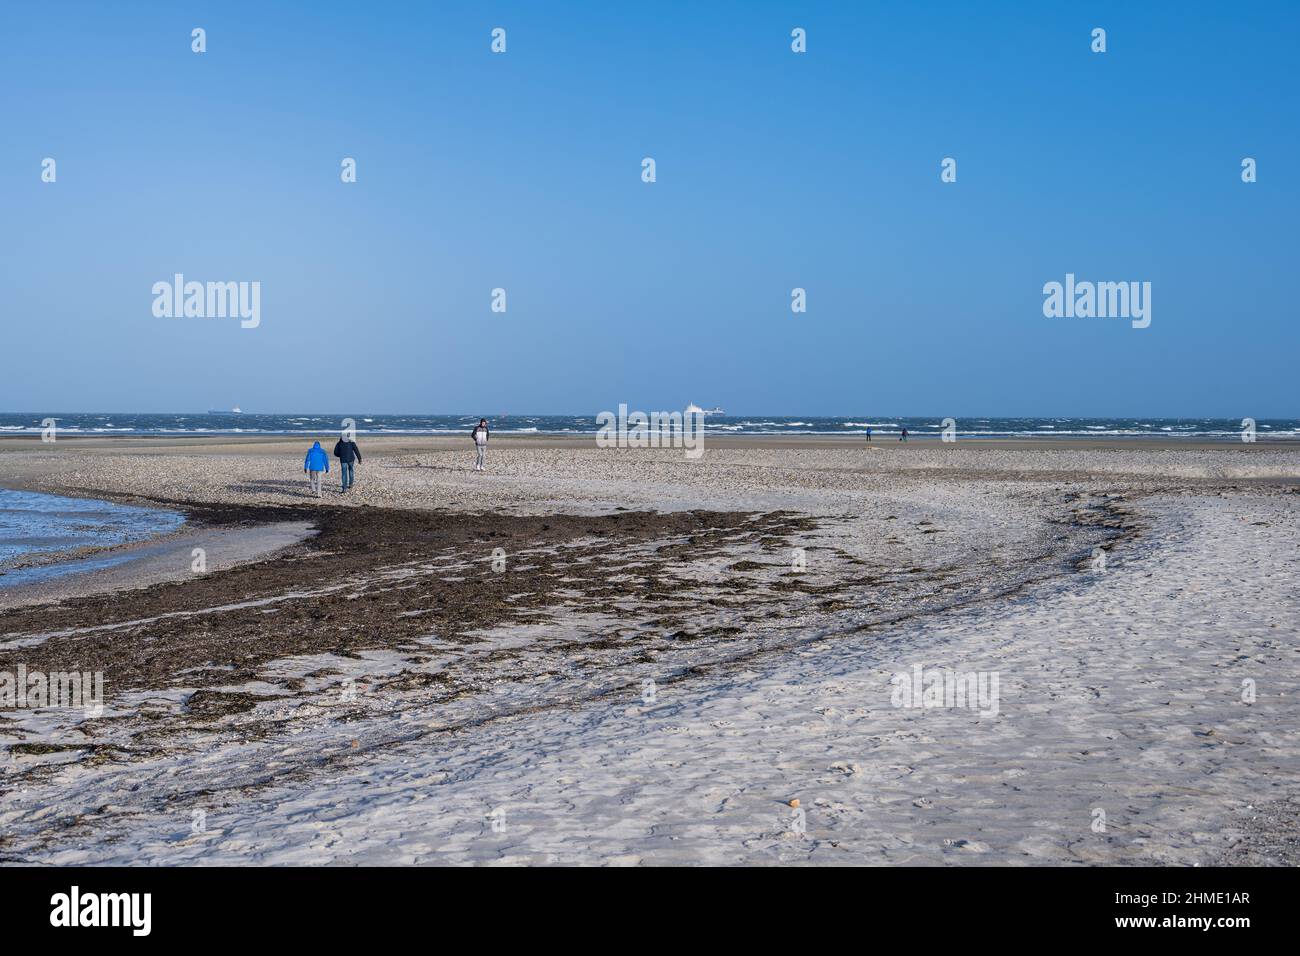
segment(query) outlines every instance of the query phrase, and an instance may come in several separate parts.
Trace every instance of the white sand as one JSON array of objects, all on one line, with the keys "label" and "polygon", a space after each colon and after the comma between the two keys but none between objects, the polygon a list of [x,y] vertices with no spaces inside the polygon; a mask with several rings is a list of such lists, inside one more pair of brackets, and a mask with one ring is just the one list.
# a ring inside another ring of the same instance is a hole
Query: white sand
[{"label": "white sand", "polygon": [[[562,701],[449,733],[445,713],[394,700],[379,702],[361,723],[294,722],[272,743],[225,738],[124,764],[64,765],[41,784],[0,795],[0,827],[10,835],[9,857],[52,863],[464,863],[1212,863],[1249,845],[1253,816],[1300,790],[1300,687],[1297,498],[1282,488],[1197,490],[1141,497],[1134,506],[1148,526],[1144,536],[1113,551],[1105,571],[1079,571],[1032,586],[1015,600],[979,604],[753,657],[682,680],[657,682],[653,703],[643,699],[640,672],[617,694]],[[642,461],[589,480],[560,474],[502,479],[495,492],[524,500],[580,499],[595,508],[659,498],[680,505],[727,496],[740,508],[755,502],[803,502],[811,512],[830,513],[878,493],[923,500],[975,534],[981,507],[992,530],[1015,516],[1032,519],[1045,484],[1006,482],[1020,467],[1098,491],[1123,473],[1125,491],[1155,487],[1162,473],[1228,474],[1261,467],[1295,475],[1295,452],[1240,456],[1196,452],[1171,462],[1139,452],[1068,459],[989,451],[981,463],[997,480],[849,468],[846,449],[794,461],[775,452],[716,456],[699,485],[672,462]],[[918,665],[998,673],[1000,692],[996,717],[961,709],[908,710],[891,706],[890,676]],[[461,493],[468,480],[424,471],[430,497]],[[70,811],[87,812],[80,830],[61,832],[49,824]],[[514,689],[498,688],[501,712],[514,710]],[[196,810],[204,813],[204,832],[192,829]],[[989,539],[1014,542],[1010,527]],[[1242,699],[1248,679],[1257,697]]]}]

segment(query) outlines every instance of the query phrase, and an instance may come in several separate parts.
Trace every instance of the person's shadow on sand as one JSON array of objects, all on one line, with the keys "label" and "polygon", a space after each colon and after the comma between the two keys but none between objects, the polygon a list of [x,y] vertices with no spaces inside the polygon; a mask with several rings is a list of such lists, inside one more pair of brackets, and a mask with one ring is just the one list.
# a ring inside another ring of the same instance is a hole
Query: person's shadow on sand
[{"label": "person's shadow on sand", "polygon": [[237,493],[250,494],[255,494],[259,492],[273,492],[300,497],[316,499],[316,495],[312,491],[308,480],[305,476],[302,480],[271,479],[257,480],[227,485],[226,490]]},{"label": "person's shadow on sand", "polygon": [[434,470],[450,472],[460,472],[473,470],[472,464],[458,465],[426,464],[415,463],[413,464],[385,464],[380,467],[404,470]]}]

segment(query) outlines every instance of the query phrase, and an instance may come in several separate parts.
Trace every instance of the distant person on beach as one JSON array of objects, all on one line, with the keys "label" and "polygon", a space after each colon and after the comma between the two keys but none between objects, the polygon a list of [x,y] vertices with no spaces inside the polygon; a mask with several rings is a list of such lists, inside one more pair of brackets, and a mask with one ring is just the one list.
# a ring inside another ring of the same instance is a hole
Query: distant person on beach
[{"label": "distant person on beach", "polygon": [[866,427],[866,441],[869,442],[872,440],[872,431],[871,427]]},{"label": "distant person on beach", "polygon": [[333,448],[333,455],[340,460],[341,482],[341,492],[346,492],[354,483],[354,466],[361,462],[361,454],[358,446],[355,441],[348,438],[346,431]]},{"label": "distant person on beach", "polygon": [[475,471],[485,471],[485,461],[486,449],[489,437],[489,428],[486,419],[480,419],[479,423],[472,431],[471,435],[476,446],[476,458]]},{"label": "distant person on beach", "polygon": [[908,440],[908,431],[905,427],[902,428],[899,440],[905,442]]},{"label": "distant person on beach", "polygon": [[322,474],[329,472],[329,458],[317,440],[307,453],[304,462],[304,473],[308,473],[312,489],[317,497],[321,497],[321,488]]}]

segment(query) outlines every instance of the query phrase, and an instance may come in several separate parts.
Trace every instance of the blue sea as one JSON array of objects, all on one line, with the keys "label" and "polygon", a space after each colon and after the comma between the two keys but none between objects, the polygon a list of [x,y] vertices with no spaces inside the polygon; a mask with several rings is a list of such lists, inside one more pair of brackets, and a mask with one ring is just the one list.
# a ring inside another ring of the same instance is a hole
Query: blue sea
[{"label": "blue sea", "polygon": [[[13,568],[16,562],[40,553],[65,552],[93,546],[110,546],[147,539],[176,530],[184,523],[184,516],[177,512],[118,504],[99,500],[75,498],[0,488],[0,588],[52,577],[70,570],[68,566],[52,565]],[[126,557],[102,558],[100,563],[120,561]],[[90,565],[78,564],[77,570],[87,569]]]},{"label": "blue sea", "polygon": [[[359,435],[428,435],[468,433],[480,417],[487,416],[495,433],[575,435],[594,434],[598,429],[596,414],[576,415],[473,414],[467,415],[387,414],[278,414],[247,412],[152,414],[130,413],[0,413],[0,435],[40,435],[45,419],[54,419],[58,435],[331,435],[343,429],[345,419],[351,418]],[[1149,437],[1241,440],[1243,419],[1205,418],[954,417],[959,437]],[[818,435],[863,434],[869,426],[879,437],[897,434],[904,426],[915,438],[937,437],[944,427],[943,416],[889,416],[883,415],[801,416],[708,414],[704,420],[706,433],[745,435]],[[1255,420],[1257,439],[1300,438],[1300,418]]]}]

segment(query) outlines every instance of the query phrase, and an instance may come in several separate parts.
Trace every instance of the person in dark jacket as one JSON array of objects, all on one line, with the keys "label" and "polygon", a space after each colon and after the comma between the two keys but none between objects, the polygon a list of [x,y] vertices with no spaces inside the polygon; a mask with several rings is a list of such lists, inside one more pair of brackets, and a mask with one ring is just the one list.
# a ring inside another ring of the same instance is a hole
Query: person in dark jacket
[{"label": "person in dark jacket", "polygon": [[476,458],[475,471],[485,471],[485,461],[486,449],[489,437],[489,428],[486,419],[481,419],[477,426],[472,430],[471,434],[476,446]]},{"label": "person in dark jacket", "polygon": [[307,453],[304,462],[304,472],[308,473],[312,489],[317,497],[321,497],[321,486],[322,474],[329,471],[329,461],[328,456],[320,445],[319,441],[315,441]]},{"label": "person in dark jacket", "polygon": [[361,455],[358,445],[345,432],[333,449],[333,455],[340,460],[341,484],[341,491],[346,492],[354,483],[354,467],[361,462]]}]

